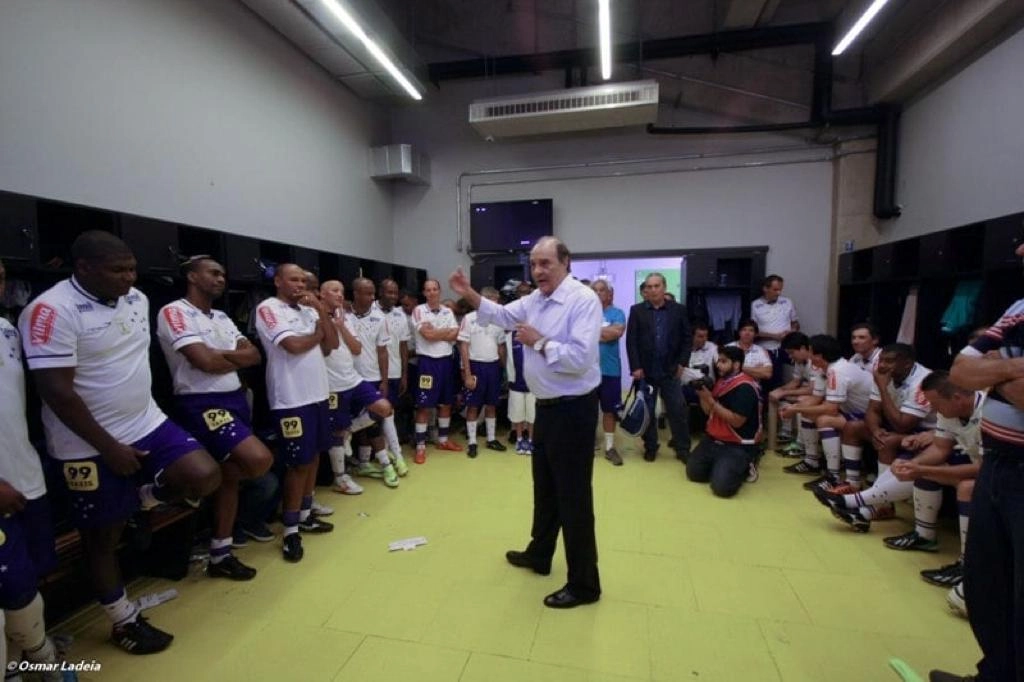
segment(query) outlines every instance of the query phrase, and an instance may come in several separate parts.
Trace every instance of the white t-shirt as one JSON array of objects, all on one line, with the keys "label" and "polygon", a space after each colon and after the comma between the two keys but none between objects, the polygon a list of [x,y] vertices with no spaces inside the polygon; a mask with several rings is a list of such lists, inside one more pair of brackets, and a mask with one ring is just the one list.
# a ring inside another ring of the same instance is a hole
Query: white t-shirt
[{"label": "white t-shirt", "polygon": [[452,311],[448,307],[441,305],[437,311],[431,311],[428,304],[419,304],[414,310],[412,316],[415,329],[416,351],[418,355],[436,358],[443,358],[452,356],[453,342],[445,341],[429,341],[422,336],[420,329],[424,323],[430,323],[435,330],[452,329],[457,329],[459,325]]},{"label": "white t-shirt", "polygon": [[385,317],[386,325],[389,338],[388,351],[389,358],[388,379],[400,379],[404,369],[401,357],[400,348],[403,341],[408,344],[410,340],[410,326],[408,317],[399,307],[395,306],[389,311],[379,310]]},{"label": "white t-shirt", "polygon": [[[355,368],[354,357],[338,331],[339,341],[339,347],[332,351],[325,359],[328,378],[328,385],[331,392],[347,391],[362,383],[363,379]],[[356,334],[349,324],[346,316],[343,322],[350,333]]]},{"label": "white t-shirt", "polygon": [[[141,440],[167,419],[151,397],[151,374],[149,360],[150,331],[147,296],[135,288],[115,301],[103,302],[87,292],[72,278],[60,282],[44,292],[23,311],[18,323],[29,369],[75,368],[73,387],[99,425],[120,443],[129,444]],[[44,404],[42,414],[49,452],[57,459],[72,460],[96,456],[97,451],[72,431]]]},{"label": "white t-shirt", "polygon": [[[381,370],[377,352],[378,348],[387,348],[390,343],[390,338],[384,312],[371,307],[367,313],[360,315],[353,312],[346,315],[346,322],[364,348],[361,353],[354,358],[356,371],[366,380],[373,382],[381,382]],[[390,355],[389,357],[389,373],[390,371]]]},{"label": "white t-shirt", "polygon": [[976,461],[982,454],[981,429],[982,409],[986,395],[986,391],[975,391],[974,408],[971,416],[966,422],[958,418],[948,418],[938,414],[934,434],[936,438],[952,441],[972,459]]},{"label": "white t-shirt", "polygon": [[[787,333],[792,330],[792,323],[798,321],[796,310],[791,300],[783,296],[779,296],[774,303],[768,303],[762,296],[751,303],[751,319],[757,323],[759,331],[774,334]],[[781,345],[781,341],[763,338],[758,342],[764,349],[775,350]]]},{"label": "white t-shirt", "polygon": [[180,350],[186,346],[201,343],[214,350],[229,351],[236,349],[239,339],[244,338],[233,321],[222,311],[214,310],[208,315],[185,299],[180,299],[164,306],[158,314],[157,337],[168,364],[173,381],[175,395],[238,391],[242,387],[237,372],[213,374],[201,370],[193,366]]},{"label": "white t-shirt", "polygon": [[326,365],[322,351],[318,345],[301,354],[290,353],[280,346],[281,342],[290,337],[312,335],[315,331],[320,316],[314,308],[302,305],[291,305],[275,296],[266,299],[256,307],[256,328],[267,355],[266,381],[270,409],[286,409],[326,401],[329,394]]},{"label": "white t-shirt", "polygon": [[813,365],[810,360],[799,363],[793,363],[793,378],[799,378],[802,384],[807,383],[812,391],[812,395],[822,397],[826,396],[826,377],[824,372]]},{"label": "white t-shirt", "polygon": [[873,377],[845,359],[841,358],[835,362],[830,364],[827,371],[825,398],[827,402],[840,404],[842,411],[848,414],[858,414],[862,415],[866,413],[874,384]]},{"label": "white t-shirt", "polygon": [[[745,350],[745,354],[743,367],[757,367],[772,366],[772,360],[764,348],[757,344],[751,344],[750,348]],[[740,347],[738,342],[731,342],[726,346],[736,347]]]},{"label": "white t-shirt", "polygon": [[872,352],[868,358],[866,358],[858,353],[854,353],[849,360],[851,363],[863,370],[870,372],[874,372],[877,368],[880,355],[882,351],[878,346]]},{"label": "white t-shirt", "polygon": [[477,311],[469,312],[463,319],[457,341],[469,343],[469,360],[480,362],[494,362],[499,360],[499,345],[505,343],[505,330],[493,324],[483,325],[477,324]]},{"label": "white t-shirt", "polygon": [[36,499],[47,493],[39,455],[29,441],[26,417],[26,397],[20,338],[17,330],[5,318],[0,318],[0,439],[4,443],[0,450],[0,478],[20,492],[28,499]]},{"label": "white t-shirt", "polygon": [[704,376],[701,371],[694,369],[703,365],[707,367],[710,378],[714,379],[716,375],[716,362],[718,358],[718,348],[716,344],[710,341],[706,341],[700,349],[692,350],[690,356],[687,369],[693,371],[684,371],[683,382],[696,380]]},{"label": "white t-shirt", "polygon": [[[936,413],[920,389],[920,383],[932,371],[915,362],[911,371],[901,384],[897,385],[894,379],[889,383],[888,390],[893,402],[898,406],[901,413],[913,415],[921,418],[917,429],[926,430],[935,428],[936,422]],[[872,380],[870,400],[881,402],[881,397],[877,384]]]}]

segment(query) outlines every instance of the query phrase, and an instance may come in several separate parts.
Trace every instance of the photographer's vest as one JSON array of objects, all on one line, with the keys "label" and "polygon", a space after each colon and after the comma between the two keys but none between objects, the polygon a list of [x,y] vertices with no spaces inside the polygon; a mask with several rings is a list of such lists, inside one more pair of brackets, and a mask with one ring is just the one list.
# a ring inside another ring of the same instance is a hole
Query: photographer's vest
[{"label": "photographer's vest", "polygon": [[[752,387],[757,397],[757,403],[755,408],[756,430],[752,438],[744,438],[717,413],[713,413],[709,418],[706,428],[706,434],[712,439],[725,443],[740,445],[755,445],[761,442],[762,438],[761,396],[759,383],[747,374],[741,372],[731,377],[719,380],[715,385],[712,391],[712,395],[719,400],[735,389],[745,384]],[[723,404],[728,410],[730,405]]]}]

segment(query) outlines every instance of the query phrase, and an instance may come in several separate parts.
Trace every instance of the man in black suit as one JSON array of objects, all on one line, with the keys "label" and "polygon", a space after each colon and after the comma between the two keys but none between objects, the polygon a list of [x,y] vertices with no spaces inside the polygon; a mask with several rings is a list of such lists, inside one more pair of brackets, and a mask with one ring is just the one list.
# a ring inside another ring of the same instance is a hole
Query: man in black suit
[{"label": "man in black suit", "polygon": [[[627,328],[626,341],[628,359],[633,379],[644,379],[655,391],[655,400],[659,392],[662,397],[678,459],[685,461],[690,449],[687,408],[683,398],[680,380],[684,369],[688,364],[691,347],[691,336],[685,306],[666,298],[666,279],[659,273],[651,273],[644,281],[643,290],[645,301],[631,307]],[[644,460],[654,462],[658,449],[657,421],[652,419],[644,436]]]}]

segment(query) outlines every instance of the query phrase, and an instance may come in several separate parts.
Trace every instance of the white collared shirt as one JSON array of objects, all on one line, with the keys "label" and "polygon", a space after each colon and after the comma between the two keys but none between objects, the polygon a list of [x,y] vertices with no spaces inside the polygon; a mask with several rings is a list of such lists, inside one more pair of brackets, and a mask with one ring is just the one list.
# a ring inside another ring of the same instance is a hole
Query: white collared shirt
[{"label": "white collared shirt", "polygon": [[499,346],[505,342],[505,331],[500,327],[494,324],[482,325],[478,323],[478,313],[474,311],[469,313],[463,318],[457,341],[469,343],[469,360],[480,362],[495,362],[499,360]]},{"label": "white collared shirt", "polygon": [[388,379],[400,379],[404,370],[400,350],[402,341],[409,345],[410,339],[410,322],[407,316],[399,306],[395,306],[389,311],[385,311],[377,304],[378,308],[385,317],[389,337],[388,352],[389,356]]},{"label": "white collared shirt", "polygon": [[[380,382],[382,376],[379,359],[377,353],[378,348],[388,348],[390,341],[385,314],[380,309],[372,307],[363,315],[353,312],[346,314],[346,322],[362,345],[362,352],[354,358],[355,368],[365,381]],[[390,371],[390,356],[388,370]]]},{"label": "white collared shirt", "polygon": [[840,404],[842,410],[850,414],[866,414],[874,384],[872,376],[845,359],[841,358],[835,362],[830,364],[827,370],[825,398],[827,402]]},{"label": "white collared shirt", "polygon": [[452,356],[453,342],[445,341],[429,341],[423,337],[420,331],[421,327],[427,323],[431,324],[434,330],[457,329],[459,325],[453,313],[447,306],[441,305],[437,311],[430,310],[428,303],[418,305],[414,310],[412,316],[415,329],[415,347],[418,355],[436,358],[443,358]]},{"label": "white collared shirt", "polygon": [[[708,340],[700,349],[691,350],[688,366],[691,368],[696,368],[702,366],[706,366],[709,372],[708,376],[714,379],[716,375],[716,364],[718,357],[718,348],[716,344]],[[694,379],[699,377],[692,376]]]},{"label": "white collared shirt", "polygon": [[958,418],[948,418],[938,414],[934,437],[952,441],[966,454],[970,456],[972,460],[976,460],[982,455],[981,426],[983,407],[986,396],[986,391],[975,391],[974,406],[971,417],[964,422]]},{"label": "white collared shirt", "polygon": [[[355,368],[354,357],[338,331],[339,346],[330,353],[325,359],[328,378],[328,384],[330,392],[340,392],[349,390],[362,383],[363,379]],[[348,323],[346,315],[342,321],[350,333],[355,337],[355,332]]]},{"label": "white collared shirt", "polygon": [[268,398],[271,409],[287,409],[327,401],[329,392],[326,366],[320,346],[316,345],[305,353],[297,354],[290,353],[280,346],[281,342],[290,337],[311,335],[315,332],[319,319],[319,314],[314,308],[302,305],[292,305],[274,296],[260,303],[256,310],[256,327],[267,356],[266,378]]},{"label": "white collared shirt", "polygon": [[186,346],[201,343],[214,350],[221,351],[236,350],[239,339],[244,338],[233,321],[223,311],[213,310],[208,315],[185,299],[179,299],[164,306],[158,314],[157,337],[169,367],[176,395],[238,391],[242,387],[237,372],[229,372],[221,374],[212,374],[197,368],[179,351]]},{"label": "white collared shirt", "polygon": [[862,354],[854,353],[849,360],[850,362],[861,369],[872,373],[877,369],[878,363],[882,350],[880,347],[875,347],[869,357],[865,358]]},{"label": "white collared shirt", "polygon": [[[913,415],[920,418],[918,428],[924,430],[933,429],[936,424],[936,412],[920,389],[920,385],[924,378],[930,374],[931,370],[915,362],[910,372],[903,382],[898,385],[894,379],[889,382],[888,391],[893,401],[898,407],[901,413]],[[881,403],[881,396],[876,382],[872,381],[870,400]]]},{"label": "white collared shirt", "polygon": [[[751,344],[750,348],[746,349],[743,366],[746,367],[759,367],[772,366],[772,361],[766,350],[758,344]],[[728,346],[742,348],[737,340],[726,345]]]},{"label": "white collared shirt", "polygon": [[37,499],[47,492],[39,455],[30,443],[26,419],[26,396],[20,337],[16,328],[0,316],[0,438],[4,444],[0,448],[0,479],[6,481],[28,499]]},{"label": "white collared shirt", "polygon": [[[784,334],[792,330],[792,324],[798,321],[796,310],[791,300],[786,297],[780,295],[774,303],[770,303],[762,296],[751,303],[751,319],[757,323],[760,332],[776,334]],[[780,347],[781,341],[773,339],[761,338],[758,343],[766,350],[775,350]]]},{"label": "white collared shirt", "polygon": [[[19,323],[26,359],[30,369],[75,368],[73,387],[99,425],[120,443],[130,444],[140,440],[159,426],[167,418],[152,399],[149,357],[150,331],[147,296],[135,288],[115,301],[101,301],[84,290],[73,277],[60,282],[44,292],[23,311]],[[42,415],[49,451],[56,459],[69,460],[96,456],[97,451],[71,430],[43,403]]]}]

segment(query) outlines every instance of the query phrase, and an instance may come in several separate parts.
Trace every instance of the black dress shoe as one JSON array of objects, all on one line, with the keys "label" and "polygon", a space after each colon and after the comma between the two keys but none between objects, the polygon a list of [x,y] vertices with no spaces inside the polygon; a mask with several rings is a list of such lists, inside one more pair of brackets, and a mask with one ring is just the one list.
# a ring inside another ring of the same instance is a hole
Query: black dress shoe
[{"label": "black dress shoe", "polygon": [[544,605],[550,608],[566,609],[599,601],[599,596],[584,598],[578,597],[571,592],[567,588],[563,588],[545,597],[543,601]]},{"label": "black dress shoe", "polygon": [[509,563],[514,566],[524,568],[528,568],[540,575],[550,575],[550,563],[542,564],[536,561],[525,552],[511,550],[506,553],[506,558]]},{"label": "black dress shoe", "polygon": [[657,451],[645,451],[643,455],[643,459],[648,462],[652,462],[656,460]]}]

